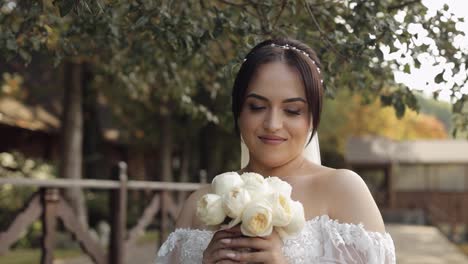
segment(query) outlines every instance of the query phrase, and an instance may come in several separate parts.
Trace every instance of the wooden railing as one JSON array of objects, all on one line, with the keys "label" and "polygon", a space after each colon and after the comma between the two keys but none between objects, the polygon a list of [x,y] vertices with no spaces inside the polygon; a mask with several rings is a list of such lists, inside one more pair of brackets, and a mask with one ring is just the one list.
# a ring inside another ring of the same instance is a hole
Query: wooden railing
[{"label": "wooden railing", "polygon": [[442,223],[450,224],[450,230],[449,238],[452,238],[455,233],[456,225],[463,224],[468,228],[468,192],[429,191],[399,191],[394,195],[396,196],[397,208],[422,208],[432,223],[436,225]]},{"label": "wooden railing", "polygon": [[[182,205],[181,203],[189,192],[197,189],[202,185],[195,183],[181,183],[138,181],[128,181],[127,174],[127,165],[120,161],[112,176],[119,180],[73,180],[65,179],[43,180],[20,178],[0,178],[0,185],[10,184],[15,187],[28,186],[38,187],[39,191],[32,195],[27,203],[17,214],[13,221],[6,230],[0,230],[0,255],[5,254],[18,239],[26,228],[38,219],[42,222],[43,232],[41,244],[41,264],[52,264],[56,238],[57,220],[61,220],[65,228],[72,233],[84,252],[97,264],[121,264],[125,262],[126,253],[134,246],[137,239],[154,219],[158,213],[160,217],[159,236],[159,242],[164,241],[167,237],[169,230],[170,222],[175,220]],[[102,189],[110,191],[110,214],[111,232],[108,251],[92,237],[90,231],[79,222],[73,210],[60,193],[60,189],[74,188],[76,187],[90,189]],[[135,226],[129,230],[126,229],[127,215],[127,196],[129,190],[150,190],[156,192]],[[178,192],[179,203],[175,202],[170,192]]]}]

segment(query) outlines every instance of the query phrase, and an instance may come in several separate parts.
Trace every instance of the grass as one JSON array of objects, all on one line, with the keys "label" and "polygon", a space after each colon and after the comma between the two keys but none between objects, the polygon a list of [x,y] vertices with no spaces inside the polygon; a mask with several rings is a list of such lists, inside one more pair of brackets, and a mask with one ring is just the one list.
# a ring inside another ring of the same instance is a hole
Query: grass
[{"label": "grass", "polygon": [[[0,263],[5,264],[24,264],[39,263],[41,256],[41,249],[16,249],[11,251],[4,255],[0,255]],[[63,259],[76,257],[81,255],[82,253],[80,249],[73,249],[67,250],[61,249],[57,249],[54,253],[55,258],[59,259]]]},{"label": "grass", "polygon": [[[39,263],[41,256],[41,249],[15,249],[3,255],[0,255],[0,264],[24,264]],[[54,254],[55,259],[67,259],[71,258],[78,257],[84,254],[81,249],[77,248],[78,249],[55,249]],[[152,243],[156,241],[158,237],[158,232],[154,231],[148,231],[142,236],[138,238],[136,244],[139,245],[143,245],[148,243]]]},{"label": "grass", "polygon": [[136,244],[138,245],[142,245],[148,243],[152,243],[158,240],[159,236],[159,232],[157,231],[151,230],[153,231],[146,231],[144,235],[138,238]]},{"label": "grass", "polygon": [[468,243],[466,243],[458,245],[459,249],[466,255],[468,256]]}]

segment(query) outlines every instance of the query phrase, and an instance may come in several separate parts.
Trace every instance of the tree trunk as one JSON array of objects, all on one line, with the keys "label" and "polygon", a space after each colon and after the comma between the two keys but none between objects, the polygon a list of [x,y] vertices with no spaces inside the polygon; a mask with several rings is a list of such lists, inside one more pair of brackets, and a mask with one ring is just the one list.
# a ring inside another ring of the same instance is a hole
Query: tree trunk
[{"label": "tree trunk", "polygon": [[220,146],[219,136],[217,133],[215,125],[210,123],[202,129],[201,159],[202,167],[206,170],[207,176],[207,181],[210,182],[217,173],[219,173],[223,165],[222,162],[222,154]]},{"label": "tree trunk", "polygon": [[109,176],[105,169],[105,163],[103,151],[103,138],[102,134],[101,121],[99,117],[99,105],[97,99],[99,95],[97,89],[91,85],[93,78],[93,74],[89,64],[85,63],[83,65],[82,81],[83,101],[83,160],[83,178],[97,179],[102,178],[108,179]]},{"label": "tree trunk", "polygon": [[190,139],[186,139],[183,144],[182,155],[181,167],[180,172],[180,176],[179,181],[182,182],[189,182],[190,180],[190,169],[191,149],[191,141]]},{"label": "tree trunk", "polygon": [[[62,158],[60,164],[59,174],[62,178],[77,179],[82,179],[82,152],[83,130],[82,101],[82,76],[83,70],[81,64],[70,62],[65,63],[65,73],[64,94],[62,118],[61,147]],[[85,204],[85,199],[81,188],[70,188],[66,190],[65,195],[81,223],[86,227],[87,225],[87,216]]]},{"label": "tree trunk", "polygon": [[169,114],[165,114],[167,115],[162,116],[161,129],[161,179],[162,181],[173,182],[172,163],[173,136],[172,133],[173,133],[171,124],[172,120]]}]

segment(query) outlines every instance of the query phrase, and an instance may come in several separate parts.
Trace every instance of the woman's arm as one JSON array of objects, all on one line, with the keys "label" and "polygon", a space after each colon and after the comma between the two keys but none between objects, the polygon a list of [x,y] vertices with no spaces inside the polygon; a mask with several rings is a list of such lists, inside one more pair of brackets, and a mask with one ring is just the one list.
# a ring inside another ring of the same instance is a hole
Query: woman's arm
[{"label": "woman's arm", "polygon": [[385,230],[385,226],[380,212],[366,184],[360,176],[351,170],[342,169],[336,171],[328,178],[329,182],[330,195],[328,201],[330,218],[338,220],[341,223],[363,224],[363,229],[357,226],[352,226],[342,225],[332,222],[328,224],[335,225],[330,232],[339,231],[333,235],[341,237],[341,240],[328,239],[330,252],[325,257],[330,258],[341,263],[378,263],[393,264],[396,262],[394,245],[390,236]]},{"label": "woman's arm", "polygon": [[189,195],[185,202],[177,218],[176,223],[176,228],[196,228],[198,222],[195,216],[197,204],[197,202],[202,196],[210,191],[210,185],[205,185],[199,189]]},{"label": "woman's arm", "polygon": [[385,233],[385,226],[380,212],[364,180],[357,174],[351,170],[343,169],[338,169],[328,179],[329,196],[328,203],[329,213],[331,218],[339,220],[339,222],[344,223],[363,224],[366,230],[376,232]]}]

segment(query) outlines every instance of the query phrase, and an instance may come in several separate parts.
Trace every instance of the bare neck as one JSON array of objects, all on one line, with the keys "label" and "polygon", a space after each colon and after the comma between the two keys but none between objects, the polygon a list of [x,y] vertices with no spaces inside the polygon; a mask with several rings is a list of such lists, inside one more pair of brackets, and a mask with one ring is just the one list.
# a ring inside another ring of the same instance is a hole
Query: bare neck
[{"label": "bare neck", "polygon": [[297,157],[291,160],[286,163],[276,167],[271,167],[261,163],[251,158],[247,166],[240,171],[241,173],[246,172],[255,172],[260,174],[264,176],[276,176],[281,178],[285,178],[291,176],[300,172],[306,165],[307,167],[307,162],[303,155],[298,155]]}]

